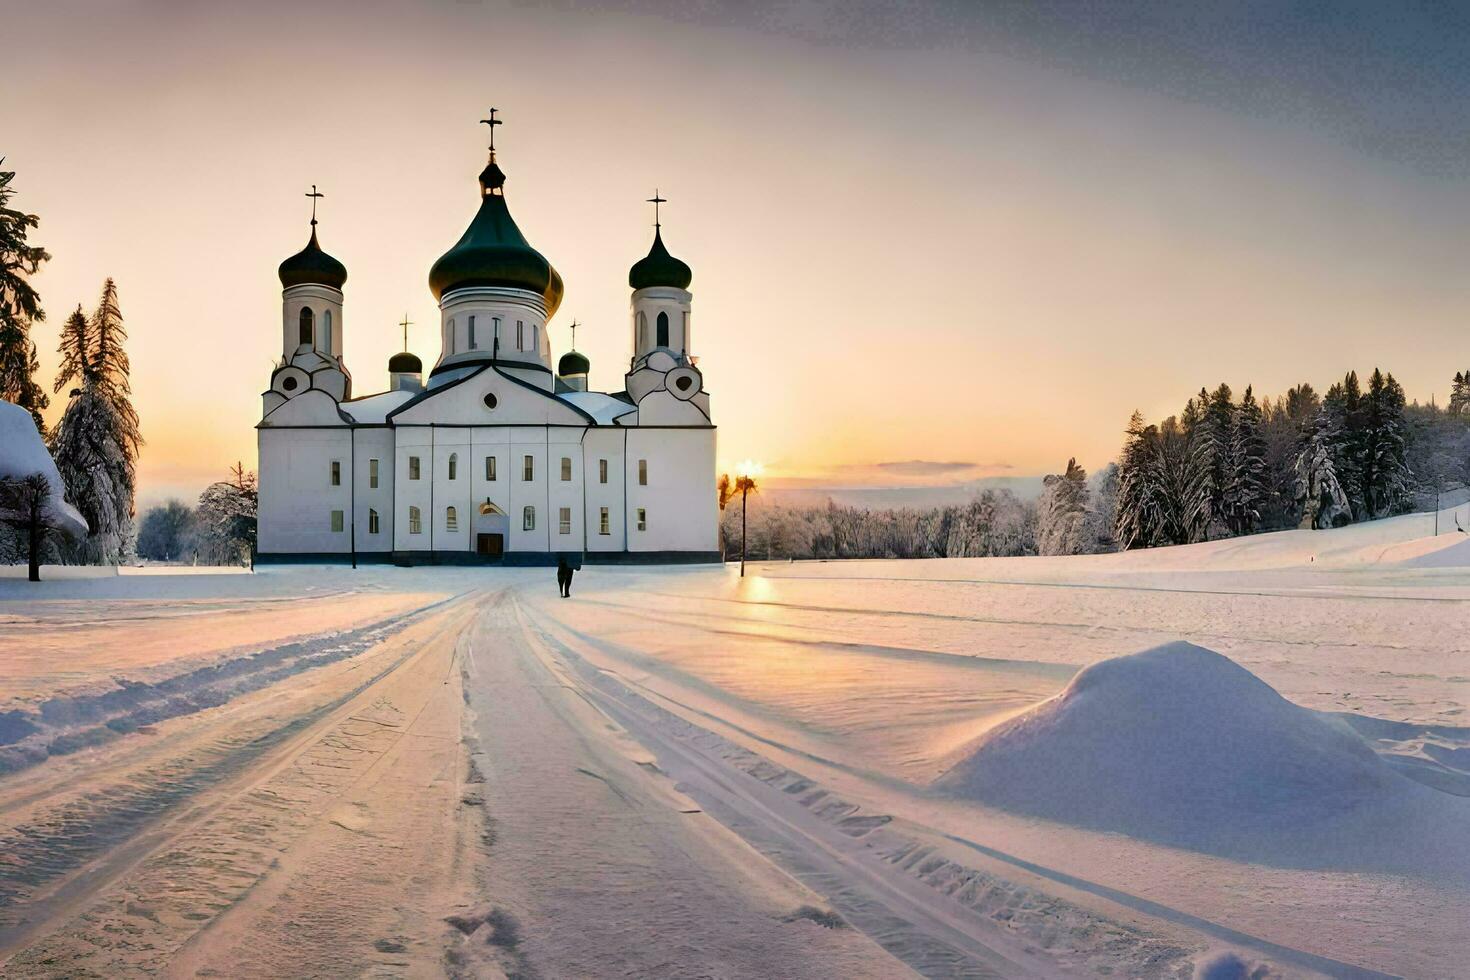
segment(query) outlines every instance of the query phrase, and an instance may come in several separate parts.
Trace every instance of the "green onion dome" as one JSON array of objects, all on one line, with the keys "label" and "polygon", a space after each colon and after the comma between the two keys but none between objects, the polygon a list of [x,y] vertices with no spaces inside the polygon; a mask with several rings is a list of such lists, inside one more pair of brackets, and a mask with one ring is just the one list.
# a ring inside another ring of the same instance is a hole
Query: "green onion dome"
[{"label": "green onion dome", "polygon": [[648,255],[633,265],[629,273],[629,285],[634,290],[658,286],[687,289],[692,280],[692,269],[685,263],[669,254],[661,239],[661,231],[656,229],[655,239]]},{"label": "green onion dome", "polygon": [[586,356],[576,351],[570,351],[559,358],[557,375],[564,377],[576,375],[584,375],[590,373],[590,361]]},{"label": "green onion dome", "polygon": [[560,304],[564,290],[561,278],[545,257],[529,245],[509,214],[502,191],[505,175],[492,159],[480,176],[481,205],[471,224],[457,243],[434,263],[429,276],[429,285],[436,300],[454,289],[477,286],[523,289],[543,295],[548,319]]},{"label": "green onion dome", "polygon": [[422,363],[419,357],[407,351],[393,354],[388,363],[388,372],[393,373],[422,373]]},{"label": "green onion dome", "polygon": [[283,288],[309,284],[324,285],[340,290],[347,279],[347,271],[342,263],[322,250],[318,243],[314,222],[310,239],[303,250],[288,258],[280,264],[278,272]]}]

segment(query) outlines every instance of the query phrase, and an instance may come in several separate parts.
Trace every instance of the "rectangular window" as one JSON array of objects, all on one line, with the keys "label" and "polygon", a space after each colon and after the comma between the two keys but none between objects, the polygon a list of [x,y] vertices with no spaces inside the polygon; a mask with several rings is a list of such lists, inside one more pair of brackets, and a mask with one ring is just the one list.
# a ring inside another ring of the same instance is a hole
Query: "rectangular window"
[{"label": "rectangular window", "polygon": [[369,489],[377,489],[379,486],[379,460],[375,458],[369,459]]},{"label": "rectangular window", "polygon": [[476,329],[476,318],[473,314],[468,317],[468,345],[470,350],[477,350]]},{"label": "rectangular window", "polygon": [[330,482],[332,486],[341,486],[341,462],[335,460],[330,462]]},{"label": "rectangular window", "polygon": [[637,531],[645,531],[647,523],[646,520],[646,510],[643,508],[638,508],[636,512],[637,516]]},{"label": "rectangular window", "polygon": [[609,508],[605,507],[601,507],[599,513],[599,535],[606,535],[610,534],[610,527]]},{"label": "rectangular window", "polygon": [[497,478],[496,457],[488,455],[485,459],[485,479],[488,481],[496,481]]},{"label": "rectangular window", "polygon": [[608,460],[604,459],[599,459],[599,483],[604,484],[608,483]]},{"label": "rectangular window", "polygon": [[648,481],[648,468],[646,459],[640,459],[638,465],[638,481],[639,485],[647,485]]},{"label": "rectangular window", "polygon": [[409,533],[415,535],[422,533],[421,512],[417,506],[409,506],[408,517]]},{"label": "rectangular window", "polygon": [[493,327],[493,353],[498,357],[498,349],[500,342],[500,317],[492,317]]},{"label": "rectangular window", "polygon": [[523,458],[523,481],[528,482],[534,480],[534,460],[532,455],[525,455]]},{"label": "rectangular window", "polygon": [[559,534],[568,535],[571,533],[571,507],[561,507],[559,510]]},{"label": "rectangular window", "polygon": [[457,509],[452,506],[446,507],[446,530],[451,531],[457,531]]},{"label": "rectangular window", "polygon": [[517,350],[524,350],[524,325],[523,321],[518,320],[516,326],[517,330],[516,337]]},{"label": "rectangular window", "polygon": [[344,512],[340,510],[333,510],[331,513],[331,528],[332,532],[342,532],[344,529]]},{"label": "rectangular window", "polygon": [[523,531],[531,531],[535,529],[535,510],[533,506],[526,506],[523,510]]},{"label": "rectangular window", "polygon": [[420,479],[420,458],[416,456],[410,456],[408,463],[409,479],[416,481]]},{"label": "rectangular window", "polygon": [[376,534],[380,533],[380,520],[378,512],[370,508],[368,518],[368,533],[372,534]]},{"label": "rectangular window", "polygon": [[572,478],[572,462],[570,457],[562,457],[561,462],[560,479],[564,482],[569,482]]}]

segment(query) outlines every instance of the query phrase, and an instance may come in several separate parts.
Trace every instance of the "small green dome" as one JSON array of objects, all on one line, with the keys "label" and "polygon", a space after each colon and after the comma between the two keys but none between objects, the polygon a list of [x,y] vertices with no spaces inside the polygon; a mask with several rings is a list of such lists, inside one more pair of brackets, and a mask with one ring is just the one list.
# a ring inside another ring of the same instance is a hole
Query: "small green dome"
[{"label": "small green dome", "polygon": [[388,372],[393,373],[422,373],[422,362],[416,355],[405,351],[393,355],[388,362]]},{"label": "small green dome", "polygon": [[576,375],[584,375],[590,373],[590,361],[585,355],[576,351],[570,351],[559,358],[557,375],[564,377]]},{"label": "small green dome", "polygon": [[325,285],[340,290],[347,279],[347,271],[342,263],[323,251],[319,246],[315,228],[313,224],[310,240],[304,249],[283,261],[279,266],[278,273],[283,288],[309,284]]},{"label": "small green dome", "polygon": [[433,264],[428,283],[436,300],[454,289],[475,286],[523,289],[543,295],[548,319],[560,304],[564,290],[562,279],[546,258],[529,245],[508,212],[503,193],[504,174],[492,160],[480,176],[482,195],[480,208],[462,238]]},{"label": "small green dome", "polygon": [[634,290],[658,286],[687,289],[692,280],[692,269],[685,263],[669,254],[661,239],[661,231],[656,229],[655,239],[648,255],[633,265],[629,273],[629,284]]}]

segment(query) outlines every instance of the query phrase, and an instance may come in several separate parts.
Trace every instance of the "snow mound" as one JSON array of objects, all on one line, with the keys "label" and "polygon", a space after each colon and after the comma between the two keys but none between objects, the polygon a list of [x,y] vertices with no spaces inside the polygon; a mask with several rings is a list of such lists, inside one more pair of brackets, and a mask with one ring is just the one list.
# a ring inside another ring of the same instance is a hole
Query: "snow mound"
[{"label": "snow mound", "polygon": [[1101,662],[1080,671],[1059,695],[986,733],[936,784],[942,789],[1017,812],[1189,846],[1207,846],[1263,829],[1262,824],[1295,828],[1393,794],[1403,781],[1347,726],[1289,702],[1253,674],[1219,654],[1183,641]]}]

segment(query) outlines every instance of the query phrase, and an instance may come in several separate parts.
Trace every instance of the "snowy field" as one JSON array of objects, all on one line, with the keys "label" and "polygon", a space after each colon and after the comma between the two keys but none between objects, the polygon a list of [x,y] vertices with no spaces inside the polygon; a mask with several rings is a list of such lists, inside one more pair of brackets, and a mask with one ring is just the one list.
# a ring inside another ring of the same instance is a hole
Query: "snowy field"
[{"label": "snowy field", "polygon": [[1290,532],[1144,553],[1066,558],[753,564],[742,581],[732,568],[586,569],[565,601],[547,569],[283,568],[247,575],[141,575],[0,585],[0,972],[7,976],[461,976],[980,977],[1470,976],[1470,542],[1447,511],[1435,538],[1430,514],[1323,532]]}]

